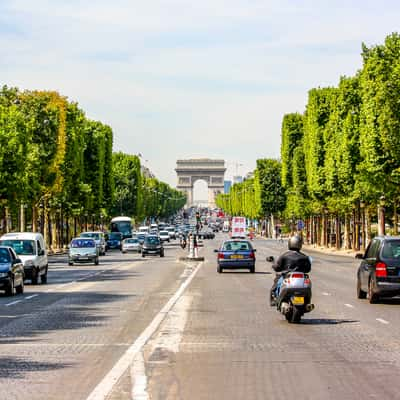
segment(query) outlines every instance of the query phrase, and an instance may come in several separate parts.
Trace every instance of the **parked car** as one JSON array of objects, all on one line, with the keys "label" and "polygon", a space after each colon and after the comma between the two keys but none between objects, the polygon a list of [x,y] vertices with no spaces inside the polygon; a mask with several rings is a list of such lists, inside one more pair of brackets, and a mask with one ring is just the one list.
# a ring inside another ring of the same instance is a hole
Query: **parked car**
[{"label": "parked car", "polygon": [[106,253],[106,242],[105,237],[103,232],[99,231],[94,231],[96,232],[82,232],[79,237],[87,238],[91,238],[95,240],[96,244],[99,249],[99,254],[101,255],[105,255]]},{"label": "parked car", "polygon": [[129,239],[125,239],[122,243],[122,253],[126,253],[130,251],[141,253],[142,248],[138,238],[127,238]]},{"label": "parked car", "polygon": [[12,296],[16,293],[21,294],[24,292],[24,268],[22,260],[18,258],[13,248],[6,246],[0,246],[0,290],[4,290],[6,295]]},{"label": "parked car", "polygon": [[368,246],[364,254],[358,253],[355,257],[362,260],[357,271],[357,296],[360,300],[368,297],[370,303],[377,303],[381,297],[392,297],[400,295],[400,237],[394,237],[380,236],[374,238]]},{"label": "parked car", "polygon": [[69,265],[73,265],[75,263],[93,263],[98,266],[99,262],[99,248],[96,243],[94,239],[90,238],[80,237],[72,239],[69,247],[68,262]]},{"label": "parked car", "polygon": [[46,245],[42,234],[38,233],[25,232],[23,233],[10,233],[3,235],[0,239],[0,246],[7,246],[12,247],[18,257],[22,261],[24,268],[24,278],[31,280],[32,284],[37,284],[40,276],[41,283],[47,283],[48,261]]},{"label": "parked car", "polygon": [[162,242],[170,242],[170,239],[169,232],[165,230],[163,230],[159,232],[159,237]]},{"label": "parked car", "polygon": [[159,255],[160,257],[164,257],[164,248],[162,244],[162,242],[158,236],[154,235],[147,235],[142,246],[142,257],[144,257],[147,255]]},{"label": "parked car", "polygon": [[117,249],[122,250],[123,234],[119,232],[110,232],[106,241],[106,246],[107,250],[110,249]]},{"label": "parked car", "polygon": [[249,269],[251,273],[255,273],[255,265],[256,259],[255,255],[256,249],[253,249],[251,243],[247,240],[232,239],[223,242],[220,248],[214,251],[218,253],[217,258],[217,269],[218,273],[222,273],[224,269]]}]

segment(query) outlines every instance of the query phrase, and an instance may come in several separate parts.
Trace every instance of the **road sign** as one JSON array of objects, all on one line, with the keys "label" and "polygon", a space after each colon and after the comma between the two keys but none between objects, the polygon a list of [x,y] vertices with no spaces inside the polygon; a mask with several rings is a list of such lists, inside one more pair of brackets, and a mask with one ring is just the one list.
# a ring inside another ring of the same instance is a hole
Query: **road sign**
[{"label": "road sign", "polygon": [[297,229],[299,230],[303,230],[305,226],[305,224],[303,220],[298,220],[297,225]]}]

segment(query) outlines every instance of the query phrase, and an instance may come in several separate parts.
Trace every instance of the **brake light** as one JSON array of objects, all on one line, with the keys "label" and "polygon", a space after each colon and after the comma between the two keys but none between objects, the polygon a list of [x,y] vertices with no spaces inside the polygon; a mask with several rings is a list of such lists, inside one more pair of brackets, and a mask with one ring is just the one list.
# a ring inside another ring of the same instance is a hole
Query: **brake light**
[{"label": "brake light", "polygon": [[309,285],[311,283],[310,278],[305,278],[304,280],[304,284],[307,285]]},{"label": "brake light", "polygon": [[224,259],[224,254],[222,253],[218,253],[218,259]]},{"label": "brake light", "polygon": [[375,273],[376,277],[387,277],[387,268],[386,264],[382,262],[377,262],[375,266]]},{"label": "brake light", "polygon": [[255,259],[255,253],[253,252],[251,252],[249,256],[250,259]]},{"label": "brake light", "polygon": [[302,278],[305,276],[301,273],[294,273],[290,276],[293,278]]}]

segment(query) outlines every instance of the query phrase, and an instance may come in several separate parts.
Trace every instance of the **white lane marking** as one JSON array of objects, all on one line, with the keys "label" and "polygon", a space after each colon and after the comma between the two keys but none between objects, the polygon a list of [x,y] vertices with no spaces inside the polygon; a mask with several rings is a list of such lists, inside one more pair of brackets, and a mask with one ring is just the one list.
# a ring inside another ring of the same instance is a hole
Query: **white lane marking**
[{"label": "white lane marking", "polygon": [[29,300],[35,297],[39,296],[39,294],[35,294],[25,297],[25,300]]},{"label": "white lane marking", "polygon": [[389,322],[385,320],[380,318],[376,318],[377,321],[383,324],[389,324]]},{"label": "white lane marking", "polygon": [[134,360],[131,367],[132,387],[131,396],[132,400],[148,400],[149,398],[147,391],[147,378],[144,359],[142,351],[139,351]]},{"label": "white lane marking", "polygon": [[21,302],[23,300],[17,300],[10,303],[4,305],[7,306],[7,307]]},{"label": "white lane marking", "polygon": [[347,307],[350,308],[354,308],[354,306],[350,304],[346,303],[347,304],[343,304]]},{"label": "white lane marking", "polygon": [[129,348],[121,357],[113,367],[91,393],[86,400],[104,400],[111,391],[120,378],[133,362],[134,358],[143,347],[158,328],[168,313],[191,282],[203,264],[204,263],[199,263],[196,267],[191,275],[181,285],[177,291],[163,307],[141,334]]},{"label": "white lane marking", "polygon": [[327,296],[331,295],[330,294],[326,292],[322,292],[322,295]]}]

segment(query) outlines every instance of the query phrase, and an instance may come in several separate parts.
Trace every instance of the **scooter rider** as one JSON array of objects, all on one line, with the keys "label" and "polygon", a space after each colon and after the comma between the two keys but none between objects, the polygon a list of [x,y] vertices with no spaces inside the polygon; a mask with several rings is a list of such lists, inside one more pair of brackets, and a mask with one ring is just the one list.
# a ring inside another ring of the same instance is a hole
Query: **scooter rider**
[{"label": "scooter rider", "polygon": [[270,302],[271,306],[276,306],[277,289],[279,285],[278,282],[283,279],[283,278],[287,272],[295,270],[301,272],[306,273],[310,272],[311,268],[311,263],[309,257],[300,251],[302,246],[302,237],[296,235],[289,238],[288,245],[289,250],[284,253],[279,257],[277,261],[272,267],[277,273],[272,287],[270,293]]}]

